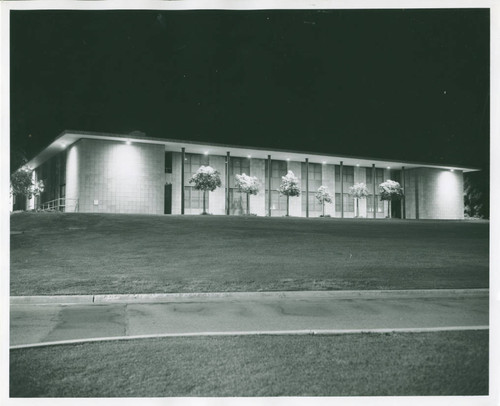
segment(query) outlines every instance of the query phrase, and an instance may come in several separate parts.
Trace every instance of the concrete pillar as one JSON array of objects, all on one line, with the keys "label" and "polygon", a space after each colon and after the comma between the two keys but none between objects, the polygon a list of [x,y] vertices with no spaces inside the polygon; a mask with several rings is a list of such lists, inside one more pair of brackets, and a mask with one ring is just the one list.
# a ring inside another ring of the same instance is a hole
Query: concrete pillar
[{"label": "concrete pillar", "polygon": [[[405,197],[404,194],[401,200],[401,215],[402,219],[406,219],[406,204]],[[403,192],[406,193],[405,171],[405,167],[403,166],[401,170],[401,180],[402,184]]]},{"label": "concrete pillar", "polygon": [[181,215],[184,215],[185,211],[185,192],[184,188],[185,180],[185,149],[183,146],[181,149]]},{"label": "concrete pillar", "polygon": [[271,155],[268,155],[268,176],[267,180],[268,190],[267,212],[268,216],[271,217],[271,175],[272,171],[271,164]]},{"label": "concrete pillar", "polygon": [[341,218],[344,218],[344,202],[343,195],[344,197],[343,182],[343,161],[340,161],[340,177],[341,191],[340,195],[341,203]]},{"label": "concrete pillar", "polygon": [[230,183],[229,179],[230,165],[230,153],[231,152],[227,151],[225,165],[226,182],[224,183],[226,184],[225,191],[225,209],[226,215],[230,215],[230,192],[229,187]]},{"label": "concrete pillar", "polygon": [[373,218],[375,219],[377,215],[377,209],[376,190],[376,175],[375,164],[372,164],[372,176],[373,196]]},{"label": "concrete pillar", "polygon": [[419,219],[420,218],[419,213],[419,181],[418,170],[414,171],[415,186],[414,191],[415,189],[415,219]]},{"label": "concrete pillar", "polygon": [[306,180],[305,178],[306,186],[306,217],[309,217],[309,163],[308,158],[305,158]]}]

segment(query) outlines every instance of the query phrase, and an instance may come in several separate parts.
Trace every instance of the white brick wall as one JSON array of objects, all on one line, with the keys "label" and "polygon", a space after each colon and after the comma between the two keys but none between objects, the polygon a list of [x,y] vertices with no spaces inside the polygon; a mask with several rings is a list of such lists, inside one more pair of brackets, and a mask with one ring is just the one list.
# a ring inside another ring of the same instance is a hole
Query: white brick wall
[{"label": "white brick wall", "polygon": [[[406,170],[405,201],[406,199],[406,218],[411,219],[463,219],[463,212],[464,208],[463,197],[463,173],[459,171],[450,172],[452,171],[430,168],[418,168],[414,169]],[[418,182],[418,189],[416,192],[416,182]],[[415,196],[418,194],[418,202]]]},{"label": "white brick wall", "polygon": [[123,142],[83,139],[70,148],[67,163],[67,199],[77,195],[80,212],[132,213],[163,214],[164,192],[164,147],[160,145],[134,143],[127,145]]}]

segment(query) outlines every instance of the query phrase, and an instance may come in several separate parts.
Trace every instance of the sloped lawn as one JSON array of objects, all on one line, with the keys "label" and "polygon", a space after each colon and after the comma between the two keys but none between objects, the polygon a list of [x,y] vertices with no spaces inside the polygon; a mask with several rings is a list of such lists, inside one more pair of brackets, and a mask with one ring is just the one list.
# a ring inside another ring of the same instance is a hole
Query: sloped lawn
[{"label": "sloped lawn", "polygon": [[380,334],[362,334],[331,336],[248,336],[171,338],[105,342],[10,350],[10,397],[105,397],[222,396],[367,396],[488,395],[488,331],[457,331],[452,332]]},{"label": "sloped lawn", "polygon": [[489,223],[484,221],[426,221],[316,218],[278,218],[223,216],[165,216],[57,213],[16,213],[11,216],[11,231],[20,232],[11,235],[10,277],[12,295],[190,292],[282,290],[418,289],[449,288],[487,288],[489,279],[488,262]]}]

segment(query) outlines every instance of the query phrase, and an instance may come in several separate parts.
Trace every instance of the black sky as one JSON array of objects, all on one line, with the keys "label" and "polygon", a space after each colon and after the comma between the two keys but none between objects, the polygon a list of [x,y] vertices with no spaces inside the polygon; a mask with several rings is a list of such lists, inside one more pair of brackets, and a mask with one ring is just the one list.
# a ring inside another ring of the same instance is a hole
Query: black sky
[{"label": "black sky", "polygon": [[468,165],[488,168],[489,149],[489,9],[449,9],[445,10],[367,10],[185,11],[11,11],[11,148],[24,148],[30,157],[66,129],[111,132],[145,131],[149,136],[407,160]]}]

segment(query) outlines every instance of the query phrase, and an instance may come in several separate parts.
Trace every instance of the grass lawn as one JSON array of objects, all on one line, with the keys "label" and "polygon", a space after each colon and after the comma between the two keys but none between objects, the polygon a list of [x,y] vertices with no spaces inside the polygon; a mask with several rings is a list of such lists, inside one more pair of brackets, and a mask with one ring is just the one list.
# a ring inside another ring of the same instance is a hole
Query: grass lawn
[{"label": "grass lawn", "polygon": [[456,331],[432,333],[362,334],[330,336],[250,336],[169,338],[106,342],[11,350],[10,359],[10,397],[105,397],[220,396],[405,396],[428,395],[488,395],[488,331]]},{"label": "grass lawn", "polygon": [[416,289],[451,288],[487,288],[489,278],[489,223],[484,221],[427,221],[313,218],[283,218],[220,216],[165,216],[59,213],[20,213],[11,215],[11,230],[24,232],[11,235],[11,295],[135,293],[283,290]]}]

